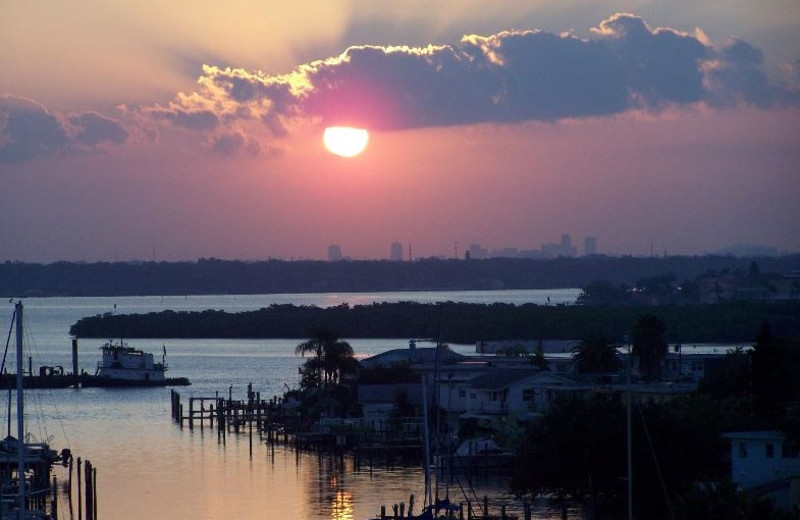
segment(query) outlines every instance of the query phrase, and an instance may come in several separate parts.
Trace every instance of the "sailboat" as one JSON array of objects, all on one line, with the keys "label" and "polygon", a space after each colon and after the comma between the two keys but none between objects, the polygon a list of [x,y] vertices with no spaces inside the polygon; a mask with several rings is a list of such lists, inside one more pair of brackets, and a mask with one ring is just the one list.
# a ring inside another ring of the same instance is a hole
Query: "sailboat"
[{"label": "sailboat", "polygon": [[16,412],[17,434],[16,438],[11,435],[10,400],[9,395],[9,430],[7,435],[0,443],[0,518],[13,518],[21,520],[57,519],[56,494],[55,479],[52,475],[52,467],[59,462],[66,464],[71,456],[70,451],[65,449],[59,454],[46,443],[25,441],[23,370],[23,305],[19,301],[15,306],[13,323],[16,330]]}]

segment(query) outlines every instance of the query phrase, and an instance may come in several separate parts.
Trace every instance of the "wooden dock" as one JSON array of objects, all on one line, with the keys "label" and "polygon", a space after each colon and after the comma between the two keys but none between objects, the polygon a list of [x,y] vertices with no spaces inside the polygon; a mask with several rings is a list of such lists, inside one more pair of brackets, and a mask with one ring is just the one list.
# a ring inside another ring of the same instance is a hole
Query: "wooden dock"
[{"label": "wooden dock", "polygon": [[188,409],[184,407],[180,394],[176,390],[171,390],[171,414],[173,419],[182,428],[187,427],[191,430],[198,428],[202,429],[206,428],[215,429],[218,435],[223,441],[229,432],[240,433],[258,434],[262,440],[275,443],[281,435],[288,444],[288,426],[292,421],[281,406],[279,398],[262,399],[259,391],[255,393],[249,383],[246,398],[241,400],[233,399],[231,387],[227,397],[221,397],[217,391],[214,396],[188,397]]}]

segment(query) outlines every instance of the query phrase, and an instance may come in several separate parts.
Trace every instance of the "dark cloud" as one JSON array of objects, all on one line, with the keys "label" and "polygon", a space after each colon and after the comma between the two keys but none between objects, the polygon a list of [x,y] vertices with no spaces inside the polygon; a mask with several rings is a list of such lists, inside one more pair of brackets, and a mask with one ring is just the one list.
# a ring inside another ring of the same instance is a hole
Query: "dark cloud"
[{"label": "dark cloud", "polygon": [[70,117],[68,120],[71,125],[79,129],[78,133],[74,138],[76,141],[86,145],[96,145],[103,142],[107,142],[119,145],[125,143],[129,135],[128,131],[119,123],[94,112],[86,112]]},{"label": "dark cloud", "polygon": [[42,106],[30,100],[9,96],[0,96],[0,162],[20,162],[39,157],[51,156],[64,149],[69,143],[69,139],[61,121]]},{"label": "dark cloud", "polygon": [[618,63],[618,70],[626,87],[636,96],[643,98],[648,106],[657,106],[664,103],[690,103],[703,100],[705,93],[703,82],[702,61],[712,56],[712,51],[695,37],[669,29],[651,30],[641,18],[632,15],[618,14],[602,22],[593,32],[598,37],[597,44]]},{"label": "dark cloud", "polygon": [[192,130],[205,131],[215,129],[219,124],[219,117],[211,110],[190,110],[177,107],[173,107],[166,109],[155,109],[147,111],[153,116],[170,121],[174,125]]},{"label": "dark cloud", "polygon": [[709,103],[714,106],[728,107],[744,102],[764,108],[771,106],[777,102],[783,97],[784,93],[779,87],[771,84],[768,77],[761,67],[763,60],[763,52],[742,40],[735,39],[720,49],[716,62],[710,64],[708,72],[708,82],[714,87],[710,90]]},{"label": "dark cloud", "polygon": [[228,157],[236,155],[240,153],[244,153],[250,156],[256,156],[260,154],[261,150],[261,145],[256,139],[246,136],[239,132],[233,132],[220,135],[213,137],[212,150],[217,153]]},{"label": "dark cloud", "polygon": [[117,122],[94,112],[86,112],[65,117],[49,112],[45,107],[31,100],[10,96],[0,96],[0,163],[14,163],[64,153],[83,151],[94,148],[104,143],[122,144],[128,139],[128,132]]},{"label": "dark cloud", "polygon": [[616,14],[601,22],[587,39],[536,31],[508,31],[489,36],[464,36],[458,45],[432,45],[427,47],[353,46],[339,56],[302,65],[290,74],[275,76],[239,69],[204,67],[200,91],[161,111],[178,125],[197,129],[198,121],[183,121],[194,107],[202,106],[216,114],[204,113],[205,128],[211,128],[218,120],[228,124],[238,119],[260,120],[275,135],[286,133],[285,121],[295,117],[317,117],[327,124],[353,124],[378,129],[391,129],[530,120],[555,121],[566,118],[612,115],[632,109],[660,110],[667,105],[701,103],[721,107],[744,103],[764,107],[792,98],[781,95],[781,89],[772,84],[762,69],[762,51],[740,40],[716,49],[697,36],[665,28],[651,29],[642,18],[628,14]]}]

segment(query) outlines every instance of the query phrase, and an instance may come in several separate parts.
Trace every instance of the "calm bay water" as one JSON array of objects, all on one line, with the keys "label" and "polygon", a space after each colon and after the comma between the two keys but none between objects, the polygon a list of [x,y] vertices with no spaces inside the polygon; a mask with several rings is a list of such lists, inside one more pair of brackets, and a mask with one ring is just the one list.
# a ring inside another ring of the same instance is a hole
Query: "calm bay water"
[{"label": "calm bay water", "polygon": [[[251,454],[249,436],[229,435],[223,446],[212,429],[181,429],[170,420],[169,389],[92,389],[32,390],[27,393],[27,419],[30,433],[38,439],[50,439],[54,448],[70,447],[76,455],[91,460],[98,471],[98,504],[100,520],[153,520],[282,519],[287,516],[311,520],[367,519],[377,514],[381,506],[406,501],[411,492],[422,498],[423,476],[419,464],[357,466],[351,457],[322,457],[281,447],[271,448],[254,440]],[[221,309],[234,312],[261,308],[276,303],[325,306],[400,301],[436,302],[443,301],[486,303],[571,303],[578,296],[579,289],[535,291],[439,292],[161,297],[32,298],[25,301],[27,349],[35,370],[42,365],[60,365],[71,371],[69,326],[82,317],[109,312],[138,313],[171,310]],[[293,354],[300,339],[274,340],[163,340],[131,340],[130,345],[159,355],[166,345],[170,376],[188,376],[193,385],[177,389],[183,397],[225,395],[231,385],[234,397],[244,398],[248,382],[264,396],[279,395],[298,384],[297,368],[303,360]],[[359,357],[365,357],[394,348],[407,348],[407,340],[349,340]],[[514,508],[518,504],[504,493],[504,480],[485,477],[474,482],[477,496],[488,494]],[[81,340],[78,365],[93,374],[102,340]],[[7,332],[13,310],[10,303],[5,317],[0,317],[0,324]],[[474,345],[453,345],[455,351],[474,353]],[[542,518],[558,517],[544,509],[537,514]],[[454,501],[466,501],[459,491],[451,493]]]}]

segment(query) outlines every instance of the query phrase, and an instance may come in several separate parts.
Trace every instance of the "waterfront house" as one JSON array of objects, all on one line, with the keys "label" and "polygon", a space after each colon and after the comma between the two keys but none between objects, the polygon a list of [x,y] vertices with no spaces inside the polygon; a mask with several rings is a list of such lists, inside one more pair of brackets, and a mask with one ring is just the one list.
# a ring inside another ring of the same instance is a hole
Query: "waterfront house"
[{"label": "waterfront house", "polygon": [[496,368],[451,386],[447,385],[440,385],[440,402],[448,413],[457,413],[464,417],[514,416],[524,421],[544,412],[557,400],[591,391],[592,386],[568,377],[530,366],[526,368]]},{"label": "waterfront house", "polygon": [[747,431],[726,433],[722,436],[730,441],[731,471],[731,480],[751,492],[774,499],[776,506],[789,510],[800,507],[800,458],[797,446],[790,442],[782,432],[769,430],[771,431]]}]

